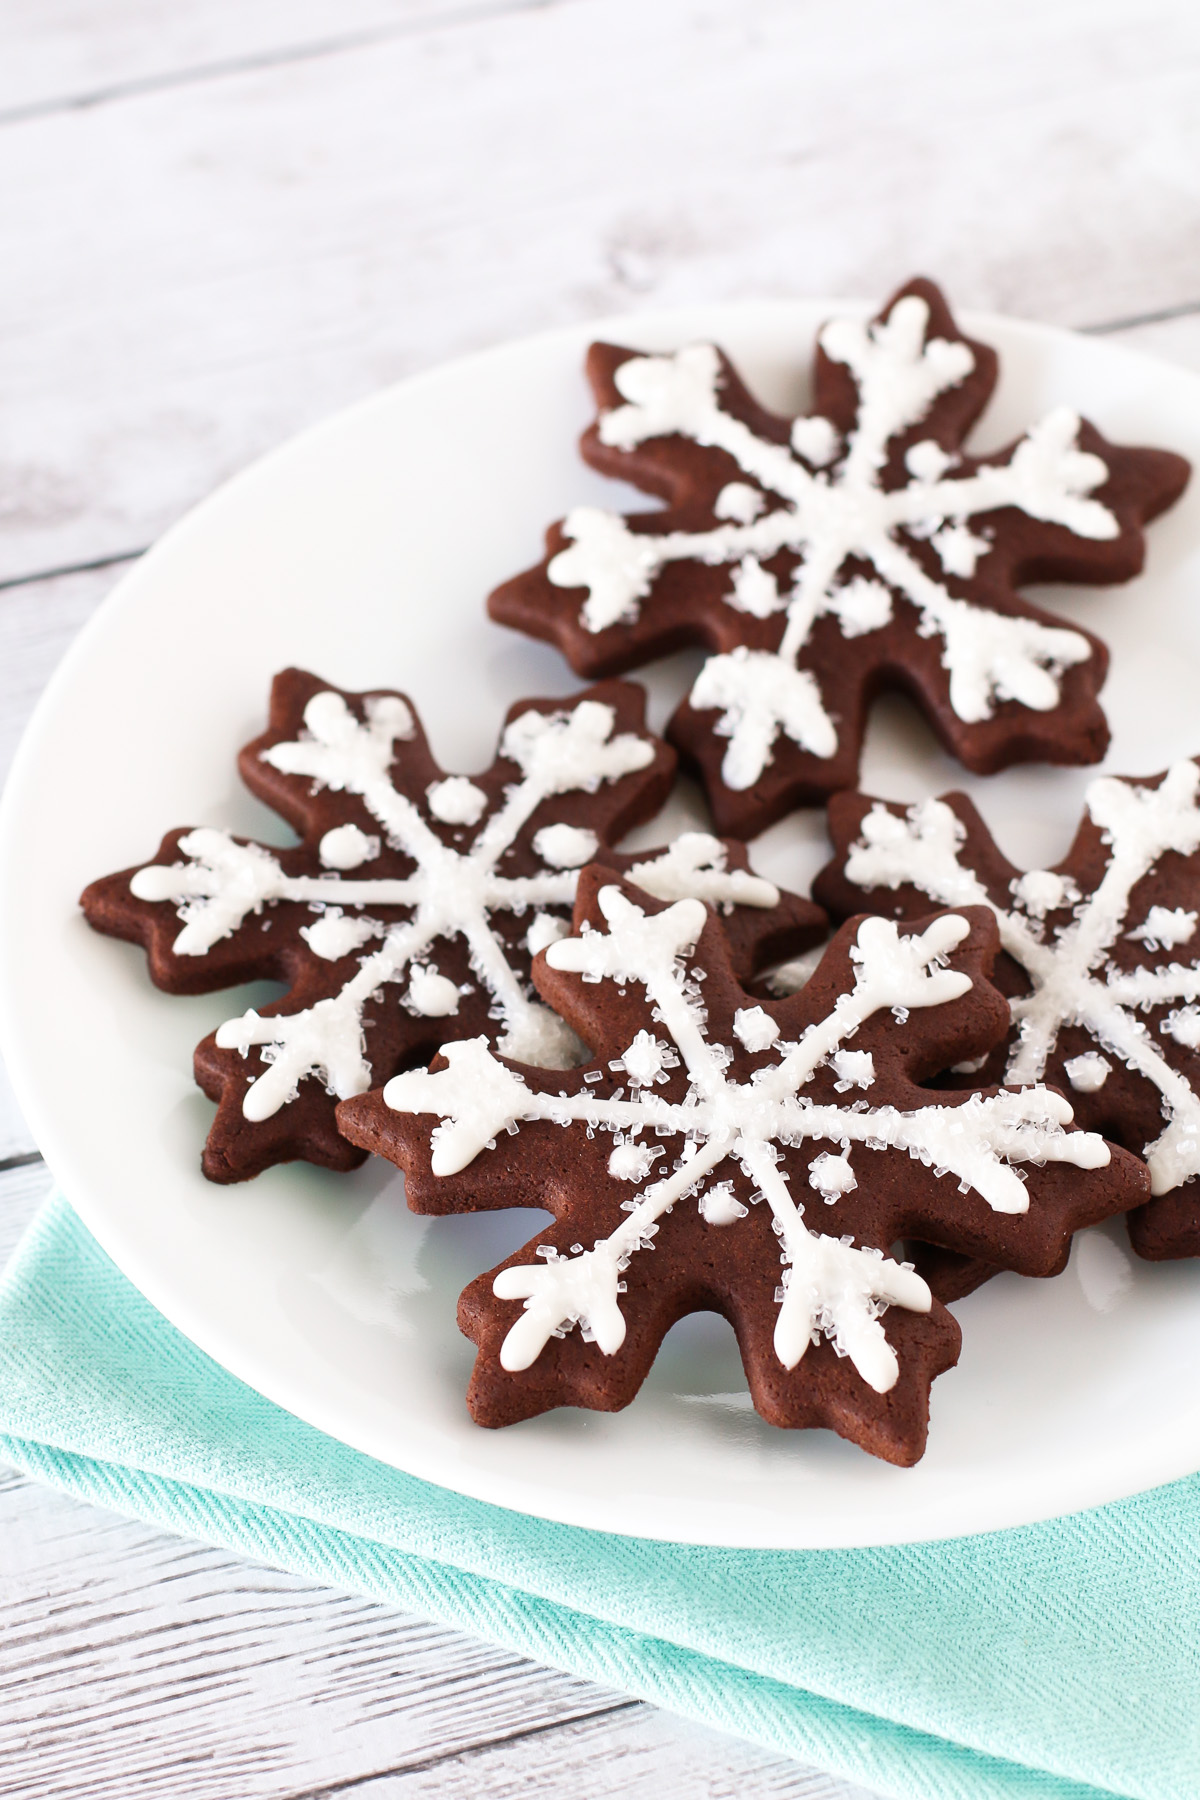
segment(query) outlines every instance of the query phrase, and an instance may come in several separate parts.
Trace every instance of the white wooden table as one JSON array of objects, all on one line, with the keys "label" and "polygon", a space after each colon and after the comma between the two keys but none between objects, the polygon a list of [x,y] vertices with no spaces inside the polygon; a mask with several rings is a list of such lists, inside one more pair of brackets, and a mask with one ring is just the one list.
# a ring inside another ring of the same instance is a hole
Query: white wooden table
[{"label": "white wooden table", "polygon": [[[0,12],[0,749],[3,767],[51,668],[124,565],[216,482],[298,428],[394,378],[471,348],[590,314],[693,297],[884,292],[915,269],[941,277],[954,300],[1097,330],[1200,367],[1200,14],[1183,0],[1016,0],[970,7],[948,0],[545,0],[7,0]],[[866,1800],[860,1791],[441,1628],[117,1519],[0,1473],[0,1795],[264,1800],[488,1794]],[[50,1179],[14,1106],[0,1104],[0,1257],[10,1248]]]}]

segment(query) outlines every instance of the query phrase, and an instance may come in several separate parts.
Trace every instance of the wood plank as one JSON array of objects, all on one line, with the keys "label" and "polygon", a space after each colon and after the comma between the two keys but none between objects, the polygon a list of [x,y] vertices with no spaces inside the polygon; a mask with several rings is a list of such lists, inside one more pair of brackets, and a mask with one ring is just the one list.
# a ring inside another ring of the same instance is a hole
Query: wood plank
[{"label": "wood plank", "polygon": [[21,1235],[48,1193],[51,1182],[50,1171],[39,1161],[0,1170],[0,1270],[6,1264]]},{"label": "wood plank", "polygon": [[0,1175],[7,1167],[18,1166],[37,1154],[37,1148],[10,1083],[4,1063],[0,1059]]},{"label": "wood plank", "polygon": [[275,1800],[354,1789],[372,1800],[413,1800],[422,1795],[622,1795],[634,1800],[692,1800],[709,1794],[758,1800],[870,1800],[862,1789],[663,1714],[604,1688],[545,1669],[447,1628],[183,1541],[44,1490],[11,1472],[0,1477],[0,1762],[5,1798],[178,1800]]},{"label": "wood plank", "polygon": [[477,1800],[483,1793],[493,1800],[561,1800],[577,1794],[589,1800],[757,1800],[872,1800],[867,1791],[824,1773],[751,1750],[718,1733],[672,1719],[652,1709],[639,1707],[627,1713],[600,1715],[503,1744],[490,1745],[440,1760],[424,1770],[397,1772],[355,1787],[355,1800]]},{"label": "wood plank", "polygon": [[[655,1800],[736,1794],[746,1800],[870,1800],[862,1791],[725,1737],[697,1729],[611,1691],[536,1665],[448,1628],[187,1542],[52,1492],[0,1466],[0,1788],[6,1797],[175,1800],[185,1783],[189,1800],[291,1800],[353,1788],[389,1800],[436,1793],[621,1794]],[[0,1172],[0,1267],[47,1191],[44,1167]]]},{"label": "wood plank", "polygon": [[537,2],[533,0],[208,0],[182,8],[162,0],[108,0],[101,10],[90,0],[8,0],[0,15],[0,123],[35,111],[101,104],[147,86],[175,86],[211,76],[229,67],[297,60],[414,33],[432,24],[453,23]]},{"label": "wood plank", "polygon": [[[229,471],[293,430],[396,375],[512,333],[591,313],[713,293],[881,291],[919,262],[945,277],[961,301],[1088,325],[1200,302],[1190,251],[1197,25],[1182,8],[1021,0],[992,19],[934,0],[901,15],[875,0],[828,9],[761,0],[751,14],[735,0],[583,3],[571,13],[461,22],[448,0],[211,0],[180,10],[157,0],[13,0],[0,24],[0,106],[63,106],[133,82],[172,86],[0,131],[0,229],[11,246],[0,330],[0,575],[23,575],[140,546]],[[6,1794],[272,1798],[352,1791],[371,1800],[471,1794],[853,1798],[850,1788],[404,1615],[259,1569],[43,1492],[13,1476],[0,1484],[0,1785]],[[113,578],[102,571],[0,593],[0,766],[44,676]],[[44,1190],[47,1174],[38,1165],[0,1173],[0,1261]],[[1192,316],[1131,328],[1121,336],[1200,367],[1200,320]],[[348,35],[396,25],[395,40],[306,61],[291,54],[331,26]],[[225,59],[276,65],[219,74]]]},{"label": "wood plank", "polygon": [[916,265],[938,272],[958,301],[1084,325],[1198,301],[1193,184],[1179,176],[1200,157],[1200,117],[1194,105],[1200,14],[1156,0],[1131,15],[1123,0],[1021,0],[991,11],[926,0],[918,16],[880,0],[851,0],[836,9],[760,0],[751,13],[737,0],[582,0],[576,5],[506,15],[9,127],[0,134],[0,237],[22,250],[8,260],[0,328],[0,576],[41,571],[142,545],[217,481],[296,429],[384,382],[462,351],[572,318],[702,295],[883,292]]},{"label": "wood plank", "polygon": [[185,1779],[189,1800],[264,1800],[314,1787],[457,1752],[480,1741],[575,1719],[622,1704],[620,1698],[425,1621],[182,1541],[12,1478],[0,1495],[0,1756],[5,1796],[177,1796]]}]

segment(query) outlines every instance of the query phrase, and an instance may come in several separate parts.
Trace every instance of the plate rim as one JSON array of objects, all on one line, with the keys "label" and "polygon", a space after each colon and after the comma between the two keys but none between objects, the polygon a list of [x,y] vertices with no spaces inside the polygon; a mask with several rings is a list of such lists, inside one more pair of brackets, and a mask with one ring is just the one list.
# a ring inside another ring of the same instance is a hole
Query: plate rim
[{"label": "plate rim", "polygon": [[[620,341],[670,329],[670,320],[700,313],[714,319],[713,336],[719,336],[722,318],[754,314],[796,318],[801,332],[814,333],[822,317],[841,310],[863,316],[877,309],[872,302],[812,297],[689,302],[581,321],[507,340],[434,365],[375,391],[303,428],[228,477],[171,525],[117,581],[67,648],[41,693],[20,739],[0,801],[0,1037],[15,1095],[47,1163],[88,1230],[113,1262],[161,1315],[222,1368],[298,1419],[362,1454],[479,1502],[589,1530],[698,1545],[771,1550],[869,1547],[971,1536],[1034,1523],[1126,1498],[1200,1468],[1200,1443],[1181,1456],[1176,1441],[1161,1432],[1156,1456],[1140,1445],[1137,1472],[1096,1499],[1087,1477],[1060,1483],[1050,1504],[1013,1519],[1000,1496],[969,1526],[931,1517],[928,1530],[890,1530],[884,1518],[877,1533],[770,1529],[738,1512],[718,1534],[624,1529],[609,1516],[611,1502],[568,1504],[561,1489],[550,1506],[532,1506],[529,1491],[516,1492],[506,1475],[449,1483],[420,1448],[404,1463],[326,1417],[322,1395],[299,1407],[295,1395],[282,1392],[274,1370],[259,1367],[223,1334],[219,1319],[202,1316],[180,1293],[164,1288],[160,1273],[106,1212],[68,1149],[57,1151],[52,1106],[28,1076],[21,1052],[20,1002],[14,992],[9,944],[10,872],[18,856],[22,805],[37,768],[39,749],[57,719],[60,691],[66,691],[116,617],[137,604],[141,589],[227,499],[267,468],[328,433],[394,404],[396,399],[515,353],[554,349],[610,335]],[[1058,326],[966,308],[956,316],[964,329],[976,335],[1043,347],[1089,341],[1132,369],[1147,365],[1193,388],[1200,412],[1200,374],[1137,349]]]}]

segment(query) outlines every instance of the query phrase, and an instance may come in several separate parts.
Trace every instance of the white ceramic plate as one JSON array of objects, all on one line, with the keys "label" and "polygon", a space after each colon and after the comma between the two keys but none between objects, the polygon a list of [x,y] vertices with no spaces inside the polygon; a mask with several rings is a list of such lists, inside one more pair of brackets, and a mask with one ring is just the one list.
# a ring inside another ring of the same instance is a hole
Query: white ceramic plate
[{"label": "white ceramic plate", "polygon": [[[469,773],[490,761],[498,721],[512,699],[576,686],[557,653],[487,623],[482,603],[490,586],[537,558],[544,524],[581,500],[614,506],[631,497],[583,468],[573,445],[590,412],[580,361],[593,334],[654,349],[705,336],[724,343],[768,402],[799,408],[815,329],[831,308],[809,302],[706,306],[580,327],[489,352],[401,385],[307,433],[226,486],[173,530],[121,583],[80,638],[49,686],[19,754],[0,818],[0,986],[12,1080],[51,1168],[107,1252],[165,1315],[223,1365],[295,1414],[363,1451],[460,1492],[567,1523],[686,1541],[763,1547],[860,1546],[1012,1526],[1114,1498],[1200,1468],[1200,1264],[1147,1266],[1130,1257],[1120,1228],[1081,1235],[1067,1273],[1049,1283],[1001,1277],[958,1308],[966,1338],[961,1364],[934,1385],[930,1449],[915,1471],[891,1469],[826,1433],[781,1433],[752,1412],[730,1328],[709,1314],[677,1325],[636,1403],[615,1417],[567,1411],[494,1433],[473,1427],[462,1400],[474,1351],[454,1326],[459,1289],[529,1236],[539,1214],[425,1220],[406,1212],[400,1176],[380,1161],[347,1178],[293,1165],[232,1189],[206,1184],[197,1157],[212,1109],[190,1082],[192,1046],[243,997],[172,998],[150,987],[141,952],[89,932],[73,903],[88,879],[148,856],[169,825],[206,822],[283,840],[282,826],[240,790],[233,755],[262,726],[271,674],[298,663],[347,688],[399,685],[417,700],[443,764]],[[1146,774],[1200,748],[1200,483],[1152,532],[1148,575],[1125,588],[1047,593],[1060,613],[1098,629],[1115,654],[1104,700],[1113,726],[1112,771]],[[990,318],[965,321],[1003,351],[1002,385],[977,442],[996,446],[1058,401],[1079,406],[1113,439],[1172,447],[1200,463],[1200,379],[1091,339]],[[868,789],[904,800],[958,785],[972,791],[1014,861],[1042,864],[1065,852],[1091,771],[1024,769],[982,781],[963,776],[903,703],[884,702],[873,717],[863,775]],[[762,872],[803,887],[826,854],[819,813],[776,826],[754,853]],[[653,722],[663,723],[696,662],[683,656],[650,672]]]}]

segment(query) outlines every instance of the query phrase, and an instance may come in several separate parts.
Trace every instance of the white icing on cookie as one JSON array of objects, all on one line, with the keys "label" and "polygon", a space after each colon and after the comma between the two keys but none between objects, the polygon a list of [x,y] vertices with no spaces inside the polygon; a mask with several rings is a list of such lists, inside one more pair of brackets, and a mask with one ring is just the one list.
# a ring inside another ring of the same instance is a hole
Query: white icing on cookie
[{"label": "white icing on cookie", "polygon": [[[1043,712],[1059,704],[1061,674],[1092,655],[1079,632],[1001,613],[953,596],[913,555],[905,536],[930,540],[945,574],[968,580],[991,545],[967,523],[1004,506],[1059,525],[1085,539],[1111,540],[1120,530],[1113,514],[1090,495],[1108,479],[1104,461],[1078,447],[1079,417],[1061,406],[1032,428],[1005,463],[984,463],[974,474],[950,476],[954,461],[931,439],[912,446],[905,457],[909,483],[886,492],[880,482],[891,442],[925,417],[938,396],[960,384],[974,367],[967,343],[926,337],[930,310],[922,298],[908,294],[879,322],[832,320],[819,335],[825,354],[850,369],[860,396],[857,421],[844,446],[830,420],[818,416],[793,422],[790,448],[761,438],[722,407],[720,359],[713,345],[692,345],[671,355],[631,356],[613,378],[624,402],[600,415],[601,442],[624,450],[672,433],[731,456],[747,479],[726,484],[716,500],[717,525],[705,531],[656,531],[643,521],[635,532],[615,514],[577,507],[563,523],[568,544],[548,565],[552,584],[587,590],[580,617],[594,633],[637,619],[660,571],[677,561],[729,567],[728,605],[762,619],[785,609],[787,621],[778,651],[747,650],[710,657],[691,694],[696,710],[720,709],[719,732],[731,740],[721,771],[726,786],[745,791],[762,776],[781,732],[813,756],[832,758],[839,739],[816,678],[794,667],[819,617],[833,615],[848,638],[881,628],[891,618],[893,593],[917,609],[921,635],[942,637],[952,708],[964,722],[984,721],[1006,699]],[[878,578],[870,604],[841,573],[851,557],[870,563]],[[803,557],[785,592],[764,564],[782,550]]]},{"label": "white icing on cookie", "polygon": [[535,835],[533,842],[537,854],[550,866],[558,868],[580,868],[593,858],[599,846],[599,841],[594,831],[564,823],[557,823],[544,828]]},{"label": "white icing on cookie", "polygon": [[1029,917],[1040,920],[1049,912],[1077,902],[1080,897],[1079,890],[1071,880],[1056,871],[1032,870],[1011,881],[1010,888],[1020,907]]},{"label": "white icing on cookie", "polygon": [[825,468],[837,460],[841,451],[841,439],[831,421],[820,415],[796,418],[790,430],[790,442],[794,451],[814,468]]},{"label": "white icing on cookie", "polygon": [[955,459],[934,440],[924,439],[911,446],[905,454],[905,467],[916,480],[930,484],[935,483],[954,466]]},{"label": "white icing on cookie", "polygon": [[1097,1092],[1104,1085],[1112,1066],[1106,1058],[1097,1052],[1087,1052],[1065,1062],[1063,1067],[1071,1086],[1078,1092],[1087,1093]]},{"label": "white icing on cookie", "polygon": [[810,1167],[808,1179],[809,1186],[819,1193],[826,1204],[833,1204],[846,1193],[854,1190],[858,1186],[848,1156],[824,1153],[814,1160]]},{"label": "white icing on cookie", "polygon": [[[173,946],[180,955],[201,955],[274,900],[299,900],[333,909],[303,932],[316,954],[335,960],[375,935],[384,938],[337,994],[297,1013],[261,1015],[254,1010],[219,1027],[217,1044],[246,1053],[256,1045],[269,1066],[248,1088],[242,1106],[247,1119],[263,1120],[296,1097],[301,1079],[315,1075],[340,1099],[366,1091],[372,1081],[362,1024],[364,1004],[384,985],[408,979],[407,1005],[420,1016],[444,1017],[458,1010],[459,989],[422,961],[435,939],[461,937],[468,947],[472,971],[494,999],[503,1052],[550,1065],[577,1060],[579,1043],[561,1020],[527,993],[488,922],[491,912],[573,904],[578,872],[554,868],[526,877],[501,876],[496,867],[542,802],[555,794],[594,790],[652,762],[653,743],[631,733],[616,733],[613,708],[593,701],[553,715],[531,710],[515,719],[505,733],[503,752],[517,762],[522,777],[462,852],[445,846],[415,804],[389,778],[396,745],[413,737],[410,709],[393,697],[370,697],[361,722],[333,690],[315,694],[305,709],[305,735],[266,749],[262,760],[286,773],[306,776],[318,787],[360,795],[392,845],[414,861],[414,873],[401,879],[347,879],[343,876],[288,877],[272,853],[213,830],[192,831],[180,842],[187,863],[141,869],[130,886],[140,898],[173,901],[185,925]],[[319,852],[327,865],[348,870],[378,854],[378,843],[351,824],[326,833]],[[442,822],[459,822],[485,798],[475,785],[454,776],[433,785],[425,800]],[[410,919],[384,928],[372,918],[350,919],[347,908],[410,907]]]},{"label": "white icing on cookie", "polygon": [[655,857],[632,865],[627,879],[657,898],[670,901],[695,896],[727,912],[736,904],[768,909],[779,904],[781,894],[775,885],[747,870],[728,871],[726,847],[720,840],[703,832],[685,832],[675,839],[670,848]]},{"label": "white icing on cookie", "polygon": [[874,1060],[871,1052],[846,1050],[837,1051],[830,1060],[835,1073],[838,1078],[835,1084],[836,1091],[845,1091],[852,1087],[865,1090],[874,1084],[875,1078]]},{"label": "white icing on cookie", "polygon": [[[591,792],[651,764],[656,748],[646,737],[616,731],[613,707],[591,700],[549,715],[531,708],[508,725],[501,748],[521,774],[466,846],[446,846],[429,821],[467,826],[484,818],[486,795],[465,777],[447,777],[426,789],[427,815],[391,782],[396,745],[412,738],[415,729],[410,709],[392,696],[371,696],[359,721],[339,694],[326,689],[308,701],[303,735],[264,750],[262,760],[322,788],[359,795],[390,844],[415,864],[407,877],[349,879],[350,872],[380,855],[380,840],[347,823],[324,834],[318,852],[329,874],[289,877],[271,851],[206,827],[180,839],[185,862],[140,868],[130,880],[135,897],[173,903],[183,924],[172,948],[181,956],[204,956],[252,915],[279,901],[302,901],[321,913],[300,932],[316,955],[334,962],[378,938],[339,993],[297,1013],[248,1013],[220,1025],[216,1043],[245,1053],[257,1046],[268,1068],[247,1089],[242,1108],[247,1119],[263,1120],[294,1099],[304,1078],[317,1077],[340,1099],[364,1092],[372,1083],[363,1030],[363,1007],[384,985],[409,981],[404,1002],[417,1015],[437,1019],[457,1012],[461,991],[425,961],[434,940],[460,938],[467,946],[472,972],[494,1002],[502,1054],[548,1066],[570,1066],[582,1053],[577,1037],[520,980],[489,921],[492,914],[573,905],[580,865],[599,847],[594,832],[557,822],[533,834],[532,849],[548,867],[520,878],[498,873],[501,861],[545,800],[568,792]],[[726,871],[724,846],[695,832],[636,867],[651,891],[696,893],[718,905],[776,906],[779,890],[747,871]],[[562,935],[566,922],[543,913],[534,916],[526,940],[534,954]],[[365,909],[410,908],[408,920],[386,926]]]},{"label": "white icing on cookie", "polygon": [[[845,862],[846,879],[863,888],[913,886],[939,905],[989,905],[997,919],[1002,947],[1026,970],[1033,990],[1009,1002],[1018,1033],[1010,1051],[1005,1081],[1014,1087],[1041,1079],[1064,1024],[1084,1028],[1110,1057],[1150,1080],[1160,1093],[1167,1128],[1142,1151],[1151,1171],[1153,1194],[1164,1194],[1200,1173],[1200,1097],[1187,1078],[1169,1063],[1137,1012],[1154,1005],[1200,1000],[1200,960],[1121,971],[1109,959],[1118,938],[1141,943],[1150,951],[1191,940],[1198,915],[1180,908],[1151,907],[1144,921],[1128,927],[1132,891],[1169,851],[1188,858],[1200,851],[1200,770],[1193,761],[1179,761],[1154,788],[1108,777],[1094,781],[1086,794],[1087,810],[1109,843],[1109,861],[1095,893],[1083,898],[1070,877],[1036,870],[1012,882],[1013,909],[995,903],[974,871],[963,860],[964,828],[949,807],[939,800],[923,800],[900,819],[878,804],[867,815]],[[1200,1046],[1191,1042],[1193,1009],[1186,1005],[1163,1020],[1162,1031],[1189,1049]],[[1095,1092],[1097,1066],[1106,1058],[1076,1058],[1070,1067],[1085,1064],[1082,1081],[1067,1075],[1079,1091]],[[1066,904],[1073,907],[1072,917],[1044,942],[1044,915]]]},{"label": "white icing on cookie", "polygon": [[625,1070],[634,1086],[649,1087],[667,1080],[667,1069],[678,1065],[678,1058],[672,1050],[644,1028],[639,1031],[613,1066]]},{"label": "white icing on cookie", "polygon": [[1200,1007],[1189,1005],[1172,1011],[1162,1022],[1159,1029],[1174,1041],[1190,1050],[1200,1050]]},{"label": "white icing on cookie", "polygon": [[[238,843],[224,831],[201,827],[181,837],[178,845],[188,862],[169,866],[150,865],[135,872],[128,886],[137,899],[153,902],[172,901],[184,926],[172,945],[175,955],[201,956],[237,928],[248,914],[261,912],[264,903],[279,898],[283,872],[270,852],[257,845]],[[309,884],[317,891],[287,897],[334,901],[340,897],[340,883],[319,881]]]},{"label": "white icing on cookie", "polygon": [[356,824],[348,823],[325,832],[320,842],[318,853],[323,866],[341,871],[349,871],[377,858],[381,850],[381,838],[364,833]]},{"label": "white icing on cookie", "polygon": [[458,985],[431,967],[414,965],[405,999],[412,1011],[421,1016],[432,1017],[444,1017],[454,1015],[458,1010],[460,997]]},{"label": "white icing on cookie", "polygon": [[1178,908],[1169,909],[1158,905],[1152,905],[1142,923],[1125,934],[1127,940],[1143,942],[1148,950],[1171,949],[1189,941],[1194,936],[1198,913]]},{"label": "white icing on cookie", "polygon": [[469,826],[477,823],[487,808],[487,795],[465,776],[450,776],[430,785],[427,790],[426,799],[431,816],[441,822],[456,826]]},{"label": "white icing on cookie", "polygon": [[731,1182],[723,1182],[709,1187],[700,1196],[698,1204],[699,1212],[706,1223],[717,1227],[730,1225],[747,1216],[748,1208],[737,1199]]},{"label": "white icing on cookie", "polygon": [[749,1053],[759,1053],[768,1049],[778,1038],[779,1026],[761,1006],[737,1010],[733,1022],[733,1033]]},{"label": "white icing on cookie", "polygon": [[727,596],[727,603],[735,609],[764,620],[787,606],[781,594],[775,576],[763,568],[757,558],[746,554],[735,567],[730,591]]},{"label": "white icing on cookie", "polygon": [[[732,1047],[714,1042],[690,955],[704,925],[704,907],[690,898],[650,916],[616,886],[601,887],[597,901],[607,928],[564,939],[546,952],[549,964],[589,980],[641,985],[663,1037],[642,1029],[611,1069],[634,1082],[631,1092],[600,1093],[587,1075],[574,1092],[536,1093],[518,1073],[495,1062],[482,1038],[448,1046],[446,1070],[407,1072],[387,1083],[383,1099],[394,1111],[433,1114],[432,1173],[443,1177],[464,1169],[502,1133],[536,1119],[615,1135],[609,1170],[620,1181],[643,1182],[653,1171],[635,1138],[643,1131],[684,1144],[677,1160],[622,1206],[628,1217],[608,1237],[566,1256],[543,1245],[539,1265],[511,1265],[493,1279],[495,1295],[526,1302],[500,1353],[505,1370],[529,1368],[552,1336],[578,1324],[611,1356],[625,1339],[621,1273],[652,1241],[661,1218],[678,1201],[695,1193],[708,1223],[736,1226],[739,1205],[728,1181],[707,1185],[719,1165],[731,1159],[772,1214],[783,1265],[774,1351],[785,1368],[795,1368],[815,1335],[826,1334],[875,1390],[886,1393],[898,1379],[898,1362],[877,1320],[889,1303],[928,1312],[931,1292],[915,1271],[872,1250],[809,1230],[784,1175],[776,1145],[832,1140],[841,1150],[817,1157],[809,1178],[827,1200],[856,1186],[848,1152],[864,1157],[889,1149],[906,1152],[976,1191],[995,1211],[1027,1211],[1030,1194],[1011,1163],[1061,1161],[1087,1169],[1107,1166],[1109,1148],[1095,1135],[1065,1132],[1072,1110],[1063,1098],[1038,1087],[905,1113],[861,1102],[817,1104],[801,1091],[821,1066],[837,1056],[862,1024],[881,1010],[904,1014],[957,999],[971,987],[967,974],[944,967],[945,958],[970,932],[966,920],[944,914],[920,936],[902,934],[884,918],[865,919],[852,952],[855,985],[796,1043],[775,1043],[776,1060],[745,1083],[731,1079]],[[671,1102],[655,1086],[668,1047],[687,1074],[687,1095]]]},{"label": "white icing on cookie", "polygon": [[623,1181],[640,1182],[649,1174],[656,1156],[663,1154],[660,1147],[650,1147],[631,1140],[616,1145],[609,1157],[608,1170],[611,1175]]},{"label": "white icing on cookie", "polygon": [[570,926],[567,921],[549,913],[540,913],[535,916],[525,936],[525,946],[531,956],[535,956],[550,944],[569,934]]},{"label": "white icing on cookie", "polygon": [[311,925],[300,928],[300,934],[307,942],[315,954],[325,960],[336,961],[360,948],[373,937],[384,936],[387,926],[367,915],[348,916],[339,907],[330,907]]},{"label": "white icing on cookie", "polygon": [[750,523],[763,512],[767,504],[766,498],[760,490],[746,483],[733,482],[726,485],[719,493],[714,504],[714,513],[718,518],[744,524]]},{"label": "white icing on cookie", "polygon": [[963,524],[947,525],[935,533],[930,540],[944,570],[948,574],[968,580],[974,575],[979,558],[988,552],[990,545],[986,538],[975,535]]},{"label": "white icing on cookie", "polygon": [[824,707],[818,681],[810,671],[796,669],[779,654],[738,646],[731,652],[710,656],[700,671],[689,698],[696,711],[717,710],[721,715],[715,726],[716,733],[731,740],[722,765],[722,781],[732,789],[750,788],[773,758],[772,745],[781,730],[801,748],[823,758],[831,757],[837,749],[837,733]]}]

